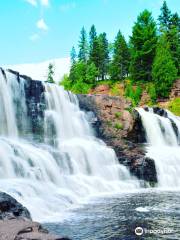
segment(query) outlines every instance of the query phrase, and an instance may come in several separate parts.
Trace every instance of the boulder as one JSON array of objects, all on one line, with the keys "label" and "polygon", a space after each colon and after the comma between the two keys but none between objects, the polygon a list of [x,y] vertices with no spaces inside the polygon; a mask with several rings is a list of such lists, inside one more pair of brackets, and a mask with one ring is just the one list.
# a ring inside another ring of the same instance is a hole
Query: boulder
[{"label": "boulder", "polygon": [[49,234],[47,230],[42,227],[41,224],[32,221],[29,211],[23,206],[19,202],[9,195],[3,192],[0,192],[0,239],[3,240],[68,240],[68,238],[63,238],[55,235]]}]

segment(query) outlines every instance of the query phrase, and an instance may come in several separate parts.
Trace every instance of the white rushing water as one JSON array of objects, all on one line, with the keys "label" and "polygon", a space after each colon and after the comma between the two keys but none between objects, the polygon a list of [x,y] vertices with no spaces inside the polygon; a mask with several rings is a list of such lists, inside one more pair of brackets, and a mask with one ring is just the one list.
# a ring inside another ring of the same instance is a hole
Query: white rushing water
[{"label": "white rushing water", "polygon": [[[180,118],[167,111],[167,117],[160,116],[154,113],[152,109],[148,111],[143,110],[145,109],[139,108],[138,111],[141,116],[143,126],[145,130],[148,144],[147,151],[147,155],[155,160],[156,167],[158,176],[158,183],[159,187],[171,189],[180,188],[180,129]],[[174,129],[173,127],[174,124]]]},{"label": "white rushing water", "polygon": [[114,151],[106,146],[104,143],[95,137],[84,112],[80,111],[77,100],[75,96],[63,90],[63,88],[53,84],[48,84],[44,83],[46,104],[42,126],[44,131],[41,134],[41,141],[27,136],[35,134],[31,131],[30,122],[27,108],[26,97],[24,88],[26,80],[21,77],[17,79],[16,75],[5,71],[6,77],[0,72],[0,175],[0,190],[9,193],[26,206],[31,212],[33,219],[40,221],[59,221],[67,209],[83,201],[93,195],[97,195],[103,193],[114,193],[132,190],[139,187],[139,181],[130,176],[129,172],[125,166],[119,164]]}]

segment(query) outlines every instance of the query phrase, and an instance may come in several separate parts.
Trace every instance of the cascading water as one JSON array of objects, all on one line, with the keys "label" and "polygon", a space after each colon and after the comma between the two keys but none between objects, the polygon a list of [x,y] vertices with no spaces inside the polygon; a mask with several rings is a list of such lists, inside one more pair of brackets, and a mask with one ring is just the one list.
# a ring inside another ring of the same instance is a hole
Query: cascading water
[{"label": "cascading water", "polygon": [[147,111],[139,107],[138,111],[141,117],[142,123],[146,133],[147,143],[149,144],[147,148],[147,155],[155,160],[156,167],[158,176],[158,183],[159,187],[168,188],[180,188],[180,177],[179,179],[180,173],[180,118],[174,115],[168,111],[166,111],[166,116],[161,116],[155,113],[152,108]]},{"label": "cascading water", "polygon": [[[0,161],[0,190],[9,193],[26,206],[30,211],[34,220],[45,221],[54,221],[60,217],[66,209],[82,201],[92,195],[108,192],[116,192],[125,191],[139,187],[139,181],[131,177],[125,166],[119,164],[114,151],[106,146],[103,142],[94,137],[92,130],[87,120],[84,112],[80,111],[76,97],[73,94],[66,92],[60,87],[54,84],[44,84],[29,80],[6,71],[7,72],[0,71]],[[37,94],[32,95],[32,92],[39,84],[42,91],[42,97]],[[33,87],[27,87],[30,81]],[[39,102],[35,104],[36,97]],[[28,97],[31,93],[31,99]]]}]

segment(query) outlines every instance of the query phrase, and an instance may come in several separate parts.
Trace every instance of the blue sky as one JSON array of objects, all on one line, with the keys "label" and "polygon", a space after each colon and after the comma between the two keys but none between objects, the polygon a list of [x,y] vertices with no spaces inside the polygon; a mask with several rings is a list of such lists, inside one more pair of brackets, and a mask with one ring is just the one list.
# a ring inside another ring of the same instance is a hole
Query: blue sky
[{"label": "blue sky", "polygon": [[[90,26],[95,23],[97,32],[106,32],[109,40],[112,42],[119,29],[120,29],[127,39],[131,32],[132,27],[139,13],[146,8],[152,11],[154,18],[156,19],[160,12],[160,8],[162,4],[163,0],[5,0],[0,2],[0,8],[1,12],[0,17],[0,27],[1,31],[0,38],[0,65],[8,64],[31,63],[42,61],[54,58],[67,57],[69,54],[72,45],[77,45],[80,30],[83,26],[89,31]],[[168,5],[172,12],[176,12],[180,13],[180,0],[167,0]]]}]

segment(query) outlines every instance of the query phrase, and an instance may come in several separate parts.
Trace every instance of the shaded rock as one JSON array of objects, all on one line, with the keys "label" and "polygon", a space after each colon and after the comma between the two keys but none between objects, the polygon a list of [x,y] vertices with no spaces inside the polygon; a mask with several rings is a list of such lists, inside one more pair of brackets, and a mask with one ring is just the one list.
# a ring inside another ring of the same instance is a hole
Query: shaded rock
[{"label": "shaded rock", "polygon": [[3,192],[0,192],[0,219],[14,219],[12,218],[21,219],[27,219],[31,220],[31,217],[29,211],[19,203],[13,198],[9,195]]},{"label": "shaded rock", "polygon": [[32,221],[31,218],[29,211],[24,207],[17,201],[12,197],[6,193],[0,192],[0,239],[3,240],[64,240],[69,240],[68,238],[64,238],[51,234],[49,234],[47,230],[42,227],[41,224]]}]

